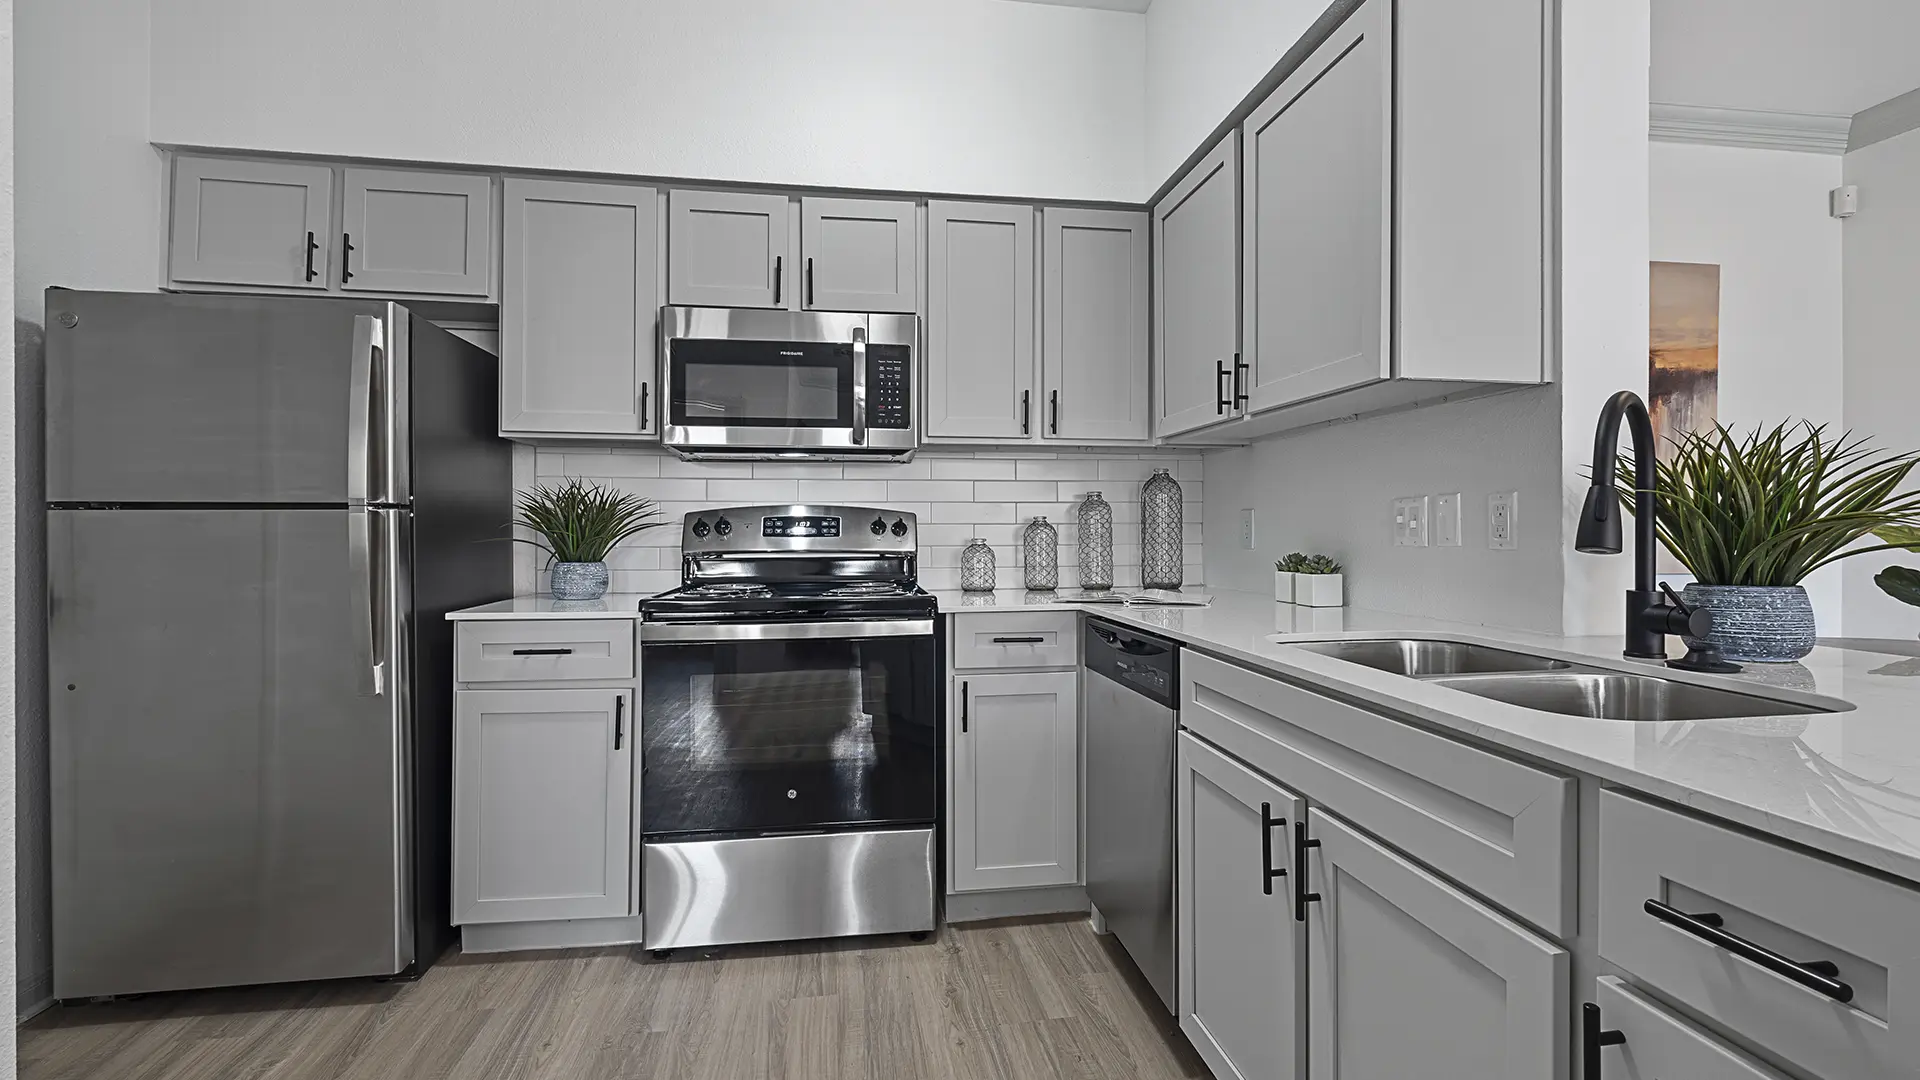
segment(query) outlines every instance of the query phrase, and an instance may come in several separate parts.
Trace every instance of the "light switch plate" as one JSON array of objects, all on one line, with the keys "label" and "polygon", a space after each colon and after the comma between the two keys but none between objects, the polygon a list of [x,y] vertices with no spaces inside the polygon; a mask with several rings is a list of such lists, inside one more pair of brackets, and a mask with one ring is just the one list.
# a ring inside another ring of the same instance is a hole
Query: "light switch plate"
[{"label": "light switch plate", "polygon": [[1251,508],[1243,508],[1240,512],[1240,545],[1243,550],[1254,550],[1256,546],[1255,523],[1255,511]]},{"label": "light switch plate", "polygon": [[1448,493],[1434,496],[1433,503],[1432,535],[1434,547],[1460,547],[1462,542],[1461,497],[1460,493]]},{"label": "light switch plate", "polygon": [[1517,548],[1517,492],[1492,493],[1488,498],[1488,548],[1498,550],[1512,550]]},{"label": "light switch plate", "polygon": [[1393,502],[1394,547],[1426,547],[1428,543],[1428,496],[1396,497]]}]

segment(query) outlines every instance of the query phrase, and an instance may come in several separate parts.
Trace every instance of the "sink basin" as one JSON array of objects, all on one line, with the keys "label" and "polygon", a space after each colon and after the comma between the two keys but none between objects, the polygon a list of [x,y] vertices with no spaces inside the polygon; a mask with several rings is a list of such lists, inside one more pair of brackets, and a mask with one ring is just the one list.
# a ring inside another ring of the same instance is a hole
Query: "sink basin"
[{"label": "sink basin", "polygon": [[1523,674],[1437,678],[1432,683],[1521,707],[1571,716],[1628,721],[1681,721],[1823,713],[1835,710],[1643,675],[1585,670]]},{"label": "sink basin", "polygon": [[1420,677],[1490,673],[1563,671],[1573,669],[1575,665],[1555,659],[1455,641],[1412,639],[1381,639],[1377,640],[1347,640],[1297,643],[1294,647],[1326,656],[1405,676]]}]

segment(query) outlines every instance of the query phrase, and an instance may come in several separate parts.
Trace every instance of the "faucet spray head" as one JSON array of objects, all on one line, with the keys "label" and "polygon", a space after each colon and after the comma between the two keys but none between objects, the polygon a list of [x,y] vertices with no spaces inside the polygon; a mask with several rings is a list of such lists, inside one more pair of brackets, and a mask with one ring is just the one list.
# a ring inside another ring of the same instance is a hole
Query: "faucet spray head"
[{"label": "faucet spray head", "polygon": [[1623,549],[1623,541],[1620,509],[1611,484],[1604,486],[1596,483],[1589,488],[1577,527],[1575,543],[1576,551],[1592,554],[1619,554]]}]

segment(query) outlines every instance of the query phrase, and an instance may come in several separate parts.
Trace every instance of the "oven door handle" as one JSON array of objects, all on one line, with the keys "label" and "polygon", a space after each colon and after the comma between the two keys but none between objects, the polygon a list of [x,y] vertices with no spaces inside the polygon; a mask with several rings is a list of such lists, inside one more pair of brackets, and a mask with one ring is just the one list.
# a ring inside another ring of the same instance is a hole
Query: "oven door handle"
[{"label": "oven door handle", "polygon": [[777,640],[814,639],[854,639],[911,636],[930,636],[933,632],[933,619],[885,619],[810,622],[734,624],[726,623],[642,623],[640,627],[641,640],[646,643],[691,644]]}]

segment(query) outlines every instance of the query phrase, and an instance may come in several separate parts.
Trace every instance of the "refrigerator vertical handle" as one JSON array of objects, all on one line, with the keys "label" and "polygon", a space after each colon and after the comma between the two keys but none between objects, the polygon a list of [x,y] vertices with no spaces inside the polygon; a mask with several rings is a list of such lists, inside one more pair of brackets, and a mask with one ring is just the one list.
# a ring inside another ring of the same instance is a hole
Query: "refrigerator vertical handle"
[{"label": "refrigerator vertical handle", "polygon": [[364,503],[368,497],[369,479],[373,466],[371,437],[374,354],[384,336],[381,321],[374,316],[356,315],[355,320],[350,366],[346,463],[346,498],[349,503]]},{"label": "refrigerator vertical handle", "polygon": [[382,678],[383,670],[376,647],[374,590],[373,529],[372,513],[362,504],[347,508],[347,536],[349,571],[349,614],[356,647],[358,674],[356,678],[357,693],[362,696],[379,696],[383,693]]}]

